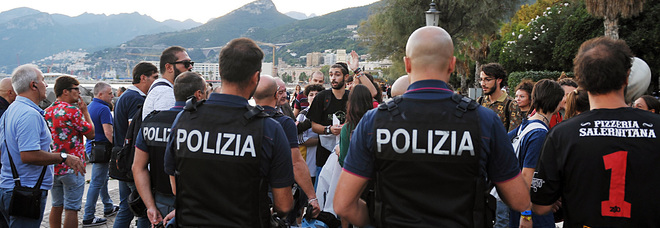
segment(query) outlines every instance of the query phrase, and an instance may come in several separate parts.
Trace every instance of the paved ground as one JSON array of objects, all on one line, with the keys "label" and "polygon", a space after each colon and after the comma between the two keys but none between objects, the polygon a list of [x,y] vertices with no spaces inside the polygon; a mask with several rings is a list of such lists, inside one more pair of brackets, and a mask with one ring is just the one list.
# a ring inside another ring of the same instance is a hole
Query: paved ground
[{"label": "paved ground", "polygon": [[[117,205],[119,204],[119,196],[118,181],[113,179],[109,179],[108,186],[109,194],[112,199],[114,204]],[[50,227],[48,220],[50,214],[51,204],[51,195],[49,191],[48,199],[41,227],[46,228]],[[79,223],[79,227],[82,227],[82,220],[83,216],[84,208],[86,202],[87,190],[90,184],[86,183],[85,190],[83,197],[81,206],[83,209],[79,211],[78,215]],[[97,200],[96,213],[95,213],[97,217],[103,217],[103,205],[100,200]],[[108,221],[105,225],[94,226],[100,228],[113,227],[115,216],[107,217]],[[91,180],[91,170],[92,167],[89,163],[86,168],[86,180]],[[135,222],[131,222],[131,227],[135,227]]]}]

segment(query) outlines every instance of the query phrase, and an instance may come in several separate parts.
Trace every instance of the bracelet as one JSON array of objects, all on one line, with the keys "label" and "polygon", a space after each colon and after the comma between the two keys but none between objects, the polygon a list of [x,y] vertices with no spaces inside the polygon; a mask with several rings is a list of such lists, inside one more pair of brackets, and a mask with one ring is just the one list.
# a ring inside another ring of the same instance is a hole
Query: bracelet
[{"label": "bracelet", "polygon": [[361,72],[362,71],[361,68],[358,67],[358,68],[354,70],[354,74],[357,74]]},{"label": "bracelet", "polygon": [[330,125],[329,125],[325,127],[324,132],[326,134],[331,134],[332,133],[330,127]]},{"label": "bracelet", "polygon": [[532,220],[532,216],[530,215],[521,215],[521,219],[522,218],[527,221],[531,221]]},{"label": "bracelet", "polygon": [[532,215],[532,211],[531,210],[528,210],[521,212],[521,215],[526,216],[531,216]]},{"label": "bracelet", "polygon": [[318,203],[318,199],[316,198],[311,198],[313,199],[309,199],[308,202],[309,203],[311,203],[313,201],[317,201]]}]

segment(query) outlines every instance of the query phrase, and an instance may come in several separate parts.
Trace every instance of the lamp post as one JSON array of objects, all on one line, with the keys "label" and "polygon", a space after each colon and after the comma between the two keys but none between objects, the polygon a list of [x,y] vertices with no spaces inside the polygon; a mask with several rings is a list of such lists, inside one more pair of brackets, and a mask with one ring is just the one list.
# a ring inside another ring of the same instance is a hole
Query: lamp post
[{"label": "lamp post", "polygon": [[440,13],[441,12],[436,9],[436,4],[433,0],[430,4],[430,8],[429,10],[425,12],[426,16],[426,25],[429,26],[437,26],[439,25]]}]

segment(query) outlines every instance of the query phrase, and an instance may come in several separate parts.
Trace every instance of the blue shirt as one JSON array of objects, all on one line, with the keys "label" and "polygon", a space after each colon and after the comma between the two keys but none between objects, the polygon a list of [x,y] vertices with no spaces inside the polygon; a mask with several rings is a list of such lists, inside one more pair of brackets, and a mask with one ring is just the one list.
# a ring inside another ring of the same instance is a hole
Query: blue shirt
[{"label": "blue shirt", "polygon": [[[144,139],[143,132],[144,131],[140,130],[136,139],[135,143],[135,147],[138,148],[143,151],[148,151],[148,145],[147,145],[145,140]],[[176,101],[174,106],[168,110],[172,111],[176,111],[179,112],[183,110],[183,108],[185,105],[185,101]]]},{"label": "blue shirt", "polygon": [[[270,186],[274,188],[280,188],[290,186],[294,183],[293,171],[291,154],[286,135],[278,122],[271,118],[264,119],[263,131],[262,148],[264,153],[261,162],[261,172],[269,181]],[[250,104],[245,98],[238,96],[226,94],[212,93],[210,97],[204,104],[211,104],[232,107],[245,107]],[[172,149],[174,146],[174,137],[169,137],[168,146],[165,153],[165,172],[169,175],[174,175],[176,166],[176,156]],[[177,122],[179,120],[174,120],[173,127]]]},{"label": "blue shirt", "polygon": [[[548,132],[546,129],[534,129],[529,132],[521,139],[519,153],[518,157],[520,168],[536,168],[537,164],[544,141],[546,136]],[[520,128],[524,129],[526,127],[530,124],[534,122],[540,123],[547,128],[549,127],[542,121],[538,120],[531,120],[523,119],[522,123],[516,128],[508,133],[509,140],[513,140],[517,133]]]},{"label": "blue shirt", "polygon": [[[294,121],[289,116],[283,115],[275,118],[274,119],[279,122],[285,133],[289,143],[290,148],[299,148],[297,136],[297,129]],[[272,116],[274,113],[278,112],[275,108],[268,106],[263,106],[265,112]]]},{"label": "blue shirt", "polygon": [[[482,170],[492,182],[503,182],[511,179],[515,177],[520,173],[515,155],[513,149],[499,118],[492,110],[479,106],[477,110],[480,119],[481,137],[483,145],[481,153],[480,152]],[[372,109],[365,114],[354,131],[344,165],[344,170],[365,178],[369,178],[373,177],[374,169],[374,134],[374,119],[377,109]],[[430,100],[445,99],[452,97],[453,93],[442,80],[424,80],[415,82],[408,87],[408,91],[402,95],[405,98]]]},{"label": "blue shirt", "polygon": [[123,146],[129,122],[133,117],[140,107],[144,102],[146,95],[135,86],[130,86],[120,97],[117,101],[114,112],[113,127],[114,141],[115,147],[119,147]]},{"label": "blue shirt", "polygon": [[[14,183],[9,158],[7,155],[7,146],[17,170],[22,185],[26,187],[33,187],[36,183],[41,173],[44,166],[25,164],[21,161],[20,152],[40,150],[50,152],[50,146],[52,142],[51,134],[44,117],[45,112],[29,99],[21,96],[17,96],[16,100],[11,104],[0,120],[3,126],[0,132],[0,146],[2,153],[1,159],[2,167],[0,173],[0,188],[10,189],[14,187]],[[48,190],[52,188],[53,178],[53,165],[48,165],[41,187],[42,190]]]},{"label": "blue shirt", "polygon": [[[546,129],[534,129],[527,133],[521,140],[518,158],[521,169],[524,168],[536,168],[545,138],[548,132]],[[553,212],[545,215],[532,214],[532,220],[535,227],[555,227]],[[546,128],[548,127],[543,121],[537,120],[531,120],[523,119],[521,124],[515,129],[508,133],[509,138],[512,140],[517,135],[518,129],[522,128],[523,129],[533,122],[542,123]],[[520,217],[520,212],[509,209],[509,227],[519,227]]]},{"label": "blue shirt", "polygon": [[88,106],[88,111],[89,113],[95,128],[95,135],[94,140],[98,142],[109,142],[106,136],[103,128],[103,124],[108,124],[113,125],[113,118],[111,113],[109,104],[102,100],[97,98],[93,98],[92,102]]}]

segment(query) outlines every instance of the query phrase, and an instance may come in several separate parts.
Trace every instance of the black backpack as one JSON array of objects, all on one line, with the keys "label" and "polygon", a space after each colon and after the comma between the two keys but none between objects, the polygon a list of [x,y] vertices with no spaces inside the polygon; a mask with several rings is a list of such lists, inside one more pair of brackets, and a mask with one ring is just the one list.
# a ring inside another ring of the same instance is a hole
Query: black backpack
[{"label": "black backpack", "polygon": [[[113,148],[110,161],[109,176],[115,179],[123,181],[133,182],[132,166],[134,158],[135,146],[135,140],[141,128],[143,107],[141,105],[133,117],[132,120],[127,129],[126,136],[124,140],[123,147],[116,146]],[[171,87],[167,82],[158,82],[151,86],[150,90],[158,86],[166,86]],[[121,145],[120,143],[115,145]]]},{"label": "black backpack", "polygon": [[132,166],[134,157],[135,145],[135,140],[141,128],[140,127],[142,123],[142,107],[140,107],[133,117],[131,122],[128,126],[126,136],[124,140],[123,147],[113,147],[112,153],[110,161],[109,176],[115,179],[123,181],[133,182]]}]

